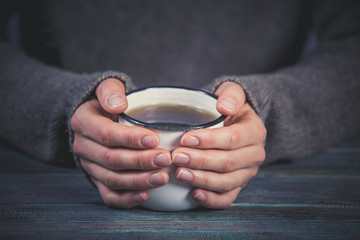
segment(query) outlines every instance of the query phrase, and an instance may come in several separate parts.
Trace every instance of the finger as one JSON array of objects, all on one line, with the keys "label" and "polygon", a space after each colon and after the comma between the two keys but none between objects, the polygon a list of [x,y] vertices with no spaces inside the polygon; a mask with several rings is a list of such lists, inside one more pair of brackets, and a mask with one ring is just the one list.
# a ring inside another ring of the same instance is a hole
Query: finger
[{"label": "finger", "polygon": [[178,148],[172,152],[172,161],[174,165],[195,169],[210,170],[220,172],[230,172],[238,169],[255,167],[261,165],[265,158],[265,152],[263,144],[259,144],[257,145],[253,145],[231,151],[217,150],[212,149],[208,150],[203,150],[188,148]]},{"label": "finger", "polygon": [[117,114],[121,113],[126,110],[127,106],[127,102],[125,93],[125,89],[124,85],[120,80],[112,78],[111,78],[104,81],[97,87],[96,91],[96,95],[103,109],[107,112],[113,114]]},{"label": "finger", "polygon": [[108,169],[115,170],[135,169],[138,170],[149,170],[153,169],[166,167],[170,166],[171,162],[170,153],[164,149],[158,149],[136,150],[127,148],[123,148],[107,147],[97,143],[87,138],[80,135],[76,134],[74,140],[73,149],[75,154],[84,158],[92,161]]},{"label": "finger", "polygon": [[229,207],[236,199],[238,195],[242,188],[241,189],[240,187],[228,192],[220,193],[215,192],[202,189],[194,189],[192,193],[193,199],[197,202],[202,206],[207,208],[220,209],[225,209]]},{"label": "finger", "polygon": [[240,109],[245,102],[246,97],[245,96],[244,92],[241,86],[235,83],[231,82],[223,82],[218,88],[215,93],[218,97],[217,104],[217,110],[221,113],[225,115],[230,116],[236,114]]},{"label": "finger", "polygon": [[108,118],[102,115],[100,106],[97,100],[93,100],[83,104],[82,106],[77,109],[71,120],[71,125],[74,132],[89,138],[105,146],[120,146],[132,148],[151,148],[156,147],[159,143],[159,138],[156,133],[148,129],[139,127],[131,127],[115,122]]},{"label": "finger", "polygon": [[214,148],[226,150],[232,150],[243,147],[251,145],[260,143],[264,141],[266,136],[266,130],[263,124],[260,119],[254,116],[244,116],[241,121],[221,128],[211,129],[201,129],[188,132],[183,135],[181,139],[181,144],[184,146],[188,146],[194,148],[200,148],[204,149],[209,148]]},{"label": "finger", "polygon": [[257,167],[237,170],[232,172],[226,173],[221,173],[210,171],[198,170],[179,167],[175,172],[176,179],[180,181],[198,188],[219,192],[228,192],[247,184],[257,173]]},{"label": "finger", "polygon": [[84,159],[80,159],[81,165],[86,172],[91,176],[99,181],[106,186],[111,189],[123,189],[140,190],[152,188],[161,186],[165,185],[169,181],[169,177],[166,171],[162,170],[150,171],[112,171],[101,166],[93,162]]},{"label": "finger", "polygon": [[118,208],[131,208],[136,206],[146,201],[148,197],[148,193],[145,191],[115,191],[110,189],[103,184],[99,181],[95,179],[92,179],[94,183],[97,187],[102,198],[105,204],[111,207]]}]

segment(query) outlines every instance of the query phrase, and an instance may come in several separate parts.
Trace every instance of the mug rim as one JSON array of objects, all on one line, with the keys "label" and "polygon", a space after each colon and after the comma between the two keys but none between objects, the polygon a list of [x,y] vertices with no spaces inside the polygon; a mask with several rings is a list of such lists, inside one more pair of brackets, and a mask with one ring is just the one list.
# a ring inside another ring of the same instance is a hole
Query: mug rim
[{"label": "mug rim", "polygon": [[[124,112],[118,115],[127,121],[135,125],[147,128],[160,130],[167,131],[189,131],[199,129],[208,128],[216,125],[224,121],[227,116],[222,114],[217,118],[209,122],[203,123],[204,124],[185,125],[171,126],[167,126],[150,123],[144,122],[129,116]],[[218,99],[215,95],[200,89],[190,88],[191,87],[169,86],[150,86],[152,87],[147,87],[141,88],[128,92],[127,95],[128,95],[150,89],[154,89],[158,88],[163,89],[168,88],[177,89],[188,90],[196,92],[200,92],[209,96],[215,99]]]}]

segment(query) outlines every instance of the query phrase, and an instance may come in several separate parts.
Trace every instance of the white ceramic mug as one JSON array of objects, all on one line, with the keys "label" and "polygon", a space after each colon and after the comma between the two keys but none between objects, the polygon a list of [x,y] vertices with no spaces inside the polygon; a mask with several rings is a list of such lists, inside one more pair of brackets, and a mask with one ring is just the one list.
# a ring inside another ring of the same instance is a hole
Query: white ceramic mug
[{"label": "white ceramic mug", "polygon": [[[127,96],[128,104],[128,108],[124,113],[120,114],[119,122],[131,126],[141,126],[155,131],[160,136],[160,143],[158,147],[171,151],[181,146],[180,139],[185,132],[192,130],[204,128],[213,128],[222,127],[225,117],[218,112],[216,108],[216,104],[217,100],[215,96],[200,90],[177,87],[150,87],[129,92]],[[137,108],[163,104],[189,106],[207,111],[215,116],[213,121],[197,125],[185,126],[166,126],[143,122],[133,118],[126,114],[127,112]],[[150,209],[164,211],[177,211],[188,210],[199,206],[192,198],[190,193],[192,188],[191,186],[180,182],[175,179],[174,174],[175,166],[172,166],[163,169],[169,173],[169,182],[164,186],[148,190],[149,195],[148,200],[141,205]]]}]

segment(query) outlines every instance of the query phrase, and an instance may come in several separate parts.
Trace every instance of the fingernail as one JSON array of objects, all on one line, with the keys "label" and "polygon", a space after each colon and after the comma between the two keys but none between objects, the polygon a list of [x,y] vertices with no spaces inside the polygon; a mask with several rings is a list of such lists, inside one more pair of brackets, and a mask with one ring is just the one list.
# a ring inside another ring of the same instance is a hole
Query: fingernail
[{"label": "fingernail", "polygon": [[141,140],[141,142],[144,147],[148,147],[151,148],[156,147],[159,143],[158,139],[154,136],[144,136]]},{"label": "fingernail", "polygon": [[157,155],[156,155],[154,159],[153,160],[154,164],[159,167],[167,167],[171,165],[171,159],[169,155],[167,154],[162,153]]},{"label": "fingernail", "polygon": [[179,180],[185,182],[191,182],[193,179],[193,175],[190,171],[186,170],[182,170],[184,169],[180,170],[180,171],[176,177]]},{"label": "fingernail", "polygon": [[176,153],[173,158],[173,163],[180,165],[186,165],[189,161],[189,156],[183,153]]},{"label": "fingernail", "polygon": [[166,178],[164,174],[160,172],[152,174],[151,174],[149,178],[149,182],[153,185],[164,185],[166,182]]},{"label": "fingernail", "polygon": [[113,108],[121,106],[125,104],[125,101],[122,95],[120,94],[113,94],[113,95],[109,97],[107,102],[109,106]]},{"label": "fingernail", "polygon": [[133,199],[134,202],[143,202],[145,199],[146,201],[146,199],[143,193],[138,193],[134,195],[132,199]]},{"label": "fingernail", "polygon": [[199,144],[200,142],[198,138],[192,136],[190,137],[185,137],[181,139],[181,143],[182,145],[191,146],[195,146]]},{"label": "fingernail", "polygon": [[232,112],[233,111],[235,110],[236,105],[234,100],[230,98],[226,97],[222,99],[220,103],[220,106],[225,109]]},{"label": "fingernail", "polygon": [[206,195],[205,194],[200,192],[201,193],[197,193],[193,198],[197,200],[198,201],[202,202],[206,200]]}]

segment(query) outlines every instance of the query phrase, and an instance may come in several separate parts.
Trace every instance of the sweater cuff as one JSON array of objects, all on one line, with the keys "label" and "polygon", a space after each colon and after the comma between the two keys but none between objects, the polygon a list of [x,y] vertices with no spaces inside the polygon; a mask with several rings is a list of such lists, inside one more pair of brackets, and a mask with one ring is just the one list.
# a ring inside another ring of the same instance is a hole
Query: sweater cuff
[{"label": "sweater cuff", "polygon": [[77,167],[82,170],[89,182],[94,185],[89,175],[82,167],[80,163],[80,158],[74,153],[73,148],[74,137],[74,133],[71,127],[71,119],[77,108],[89,99],[95,92],[100,83],[110,78],[114,78],[117,79],[123,83],[125,87],[125,91],[128,92],[136,88],[129,76],[123,73],[109,71],[102,73],[96,73],[86,76],[86,79],[94,79],[89,81],[87,85],[87,89],[85,90],[80,98],[74,101],[70,113],[69,113],[67,125],[69,134],[69,143],[70,149],[72,153]]},{"label": "sweater cuff", "polygon": [[280,76],[275,76],[268,74],[255,74],[257,75],[235,76],[222,76],[216,79],[210,84],[205,87],[204,90],[214,93],[221,84],[225,82],[233,82],[240,85],[244,91],[246,96],[246,100],[260,118],[268,131],[267,137],[264,143],[265,150],[267,153],[266,159],[262,165],[263,166],[267,165],[274,160],[271,155],[272,149],[272,144],[268,144],[268,141],[272,134],[271,129],[268,128],[273,120],[272,112],[272,102],[270,96],[272,96],[271,92],[270,92],[272,88],[266,87],[273,79],[271,78],[277,78]]},{"label": "sweater cuff", "polygon": [[243,89],[246,96],[246,100],[256,113],[262,120],[265,123],[270,110],[270,104],[271,102],[269,96],[271,96],[268,91],[270,91],[263,85],[265,78],[269,77],[267,75],[258,74],[256,75],[241,76],[225,75],[220,77],[216,79],[209,85],[205,86],[204,90],[214,93],[221,84],[225,82],[233,82],[240,85]]}]

